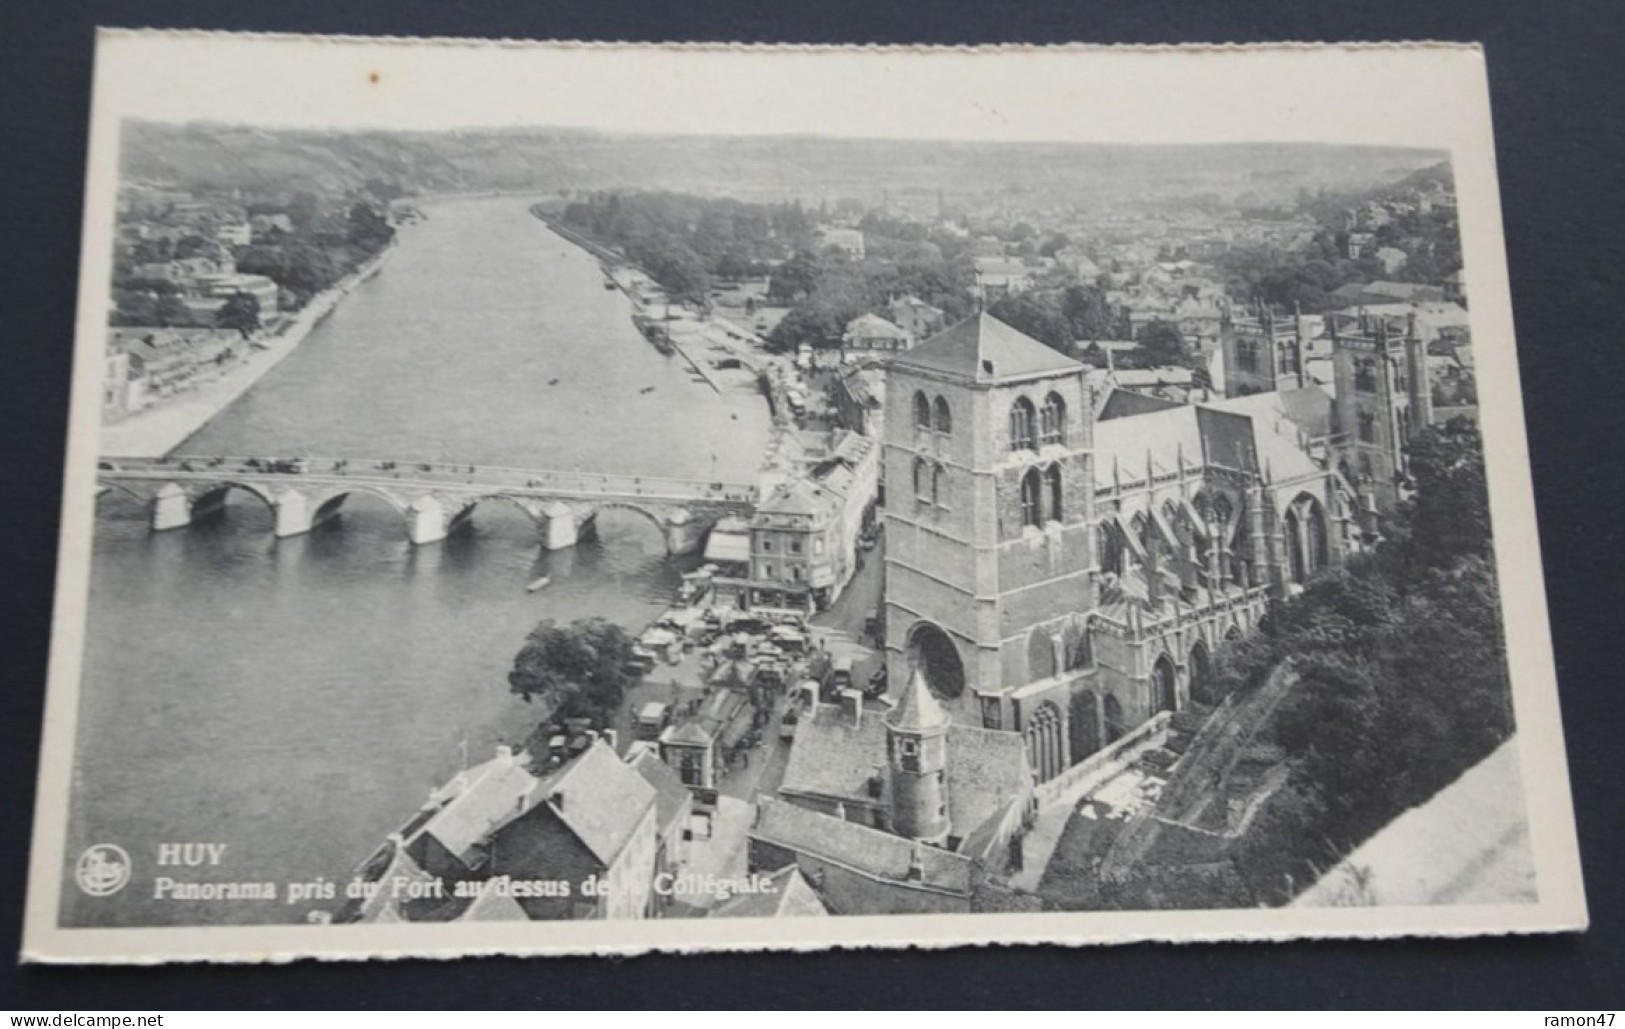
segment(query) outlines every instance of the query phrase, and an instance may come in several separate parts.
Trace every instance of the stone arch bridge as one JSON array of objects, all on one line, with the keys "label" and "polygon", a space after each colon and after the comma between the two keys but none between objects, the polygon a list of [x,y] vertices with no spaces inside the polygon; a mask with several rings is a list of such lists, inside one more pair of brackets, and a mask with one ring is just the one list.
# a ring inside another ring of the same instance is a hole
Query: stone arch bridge
[{"label": "stone arch bridge", "polygon": [[412,544],[436,543],[471,518],[481,503],[503,502],[519,508],[535,522],[544,549],[570,548],[604,508],[624,508],[645,516],[660,528],[669,554],[679,555],[698,551],[711,527],[724,515],[750,516],[757,500],[754,485],[575,472],[531,470],[441,462],[315,458],[290,459],[178,456],[155,459],[102,457],[97,468],[98,496],[118,490],[147,505],[153,530],[175,529],[219,511],[233,489],[258,497],[273,512],[277,537],[300,535],[340,513],[347,498],[361,492],[382,499],[402,514]]}]

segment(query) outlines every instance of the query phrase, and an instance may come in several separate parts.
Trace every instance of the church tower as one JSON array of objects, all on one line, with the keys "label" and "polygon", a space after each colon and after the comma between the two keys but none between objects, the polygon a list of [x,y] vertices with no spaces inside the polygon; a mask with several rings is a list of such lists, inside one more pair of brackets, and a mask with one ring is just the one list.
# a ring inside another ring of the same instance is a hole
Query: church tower
[{"label": "church tower", "polygon": [[1227,307],[1220,320],[1220,339],[1223,352],[1225,396],[1231,398],[1261,393],[1302,388],[1307,382],[1304,369],[1304,347],[1298,318],[1278,315],[1270,305],[1260,302],[1252,309],[1235,315]]},{"label": "church tower", "polygon": [[884,477],[887,484],[885,569],[886,643],[889,682],[903,685],[919,667],[931,693],[953,721],[985,728],[1025,732],[1029,718],[1048,702],[1045,719],[1064,719],[1068,704],[1066,676],[1081,663],[1076,626],[1095,605],[1093,409],[1081,364],[984,313],[972,316],[889,361],[884,420]]},{"label": "church tower", "polygon": [[948,717],[929,690],[922,670],[914,669],[897,704],[884,718],[893,828],[897,834],[930,844],[941,845],[948,839],[951,825],[948,813],[948,786],[946,781]]},{"label": "church tower", "polygon": [[1339,471],[1359,494],[1368,510],[1387,515],[1398,504],[1409,475],[1408,448],[1415,435],[1431,423],[1431,396],[1425,345],[1417,336],[1412,321],[1384,316],[1368,316],[1363,312],[1354,319],[1331,318],[1335,394],[1333,436]]}]

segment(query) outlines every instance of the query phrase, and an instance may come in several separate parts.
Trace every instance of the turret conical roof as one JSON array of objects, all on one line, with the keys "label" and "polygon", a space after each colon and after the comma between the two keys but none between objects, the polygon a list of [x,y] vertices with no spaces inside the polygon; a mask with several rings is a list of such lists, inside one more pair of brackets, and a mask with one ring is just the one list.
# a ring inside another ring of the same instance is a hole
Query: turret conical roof
[{"label": "turret conical roof", "polygon": [[930,691],[922,669],[916,664],[897,704],[885,717],[886,726],[893,731],[917,733],[929,733],[945,729],[950,723],[949,717]]}]

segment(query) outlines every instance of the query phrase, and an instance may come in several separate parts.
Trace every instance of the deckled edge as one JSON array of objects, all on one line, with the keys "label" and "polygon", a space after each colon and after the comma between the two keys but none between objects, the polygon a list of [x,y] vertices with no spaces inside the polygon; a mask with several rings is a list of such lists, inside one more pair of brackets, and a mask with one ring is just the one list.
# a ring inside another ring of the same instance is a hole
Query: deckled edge
[{"label": "deckled edge", "polygon": [[695,52],[752,52],[916,54],[1086,53],[1125,52],[1188,54],[1192,53],[1372,51],[1440,51],[1484,54],[1484,45],[1477,41],[1424,40],[1368,41],[1285,41],[1201,43],[1097,43],[1077,41],[1063,43],[925,44],[882,44],[766,43],[710,41],[611,41],[538,38],[324,34],[118,26],[97,26],[97,38],[239,39],[287,42],[409,46],[433,45],[454,47],[617,51],[668,50]]}]

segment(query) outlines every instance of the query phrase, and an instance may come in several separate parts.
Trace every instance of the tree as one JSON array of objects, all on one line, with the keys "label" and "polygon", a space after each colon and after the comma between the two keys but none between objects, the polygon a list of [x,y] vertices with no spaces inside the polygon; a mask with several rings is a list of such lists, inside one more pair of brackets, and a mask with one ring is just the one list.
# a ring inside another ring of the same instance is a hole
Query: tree
[{"label": "tree", "polygon": [[1425,428],[1410,445],[1410,470],[1416,485],[1416,493],[1400,514],[1408,531],[1408,565],[1445,569],[1464,557],[1489,557],[1491,542],[1491,529],[1480,432],[1470,420],[1458,416],[1442,428]]},{"label": "tree", "polygon": [[364,202],[358,202],[350,208],[346,238],[349,244],[370,253],[380,250],[393,239],[395,232],[384,214],[372,205]]},{"label": "tree", "polygon": [[602,726],[622,704],[633,678],[626,670],[632,655],[633,639],[619,626],[599,617],[575,620],[567,626],[558,626],[551,618],[540,622],[528,635],[508,676],[511,691],[529,702],[538,701],[548,709],[547,717],[589,717]]},{"label": "tree", "polygon": [[1157,319],[1141,326],[1136,335],[1135,361],[1142,367],[1194,367],[1195,360],[1191,346],[1175,324]]},{"label": "tree", "polygon": [[260,305],[257,298],[245,291],[236,291],[216,313],[215,320],[216,327],[237,330],[245,340],[261,328]]},{"label": "tree", "polygon": [[1071,354],[1073,337],[1066,319],[1062,316],[1059,306],[1052,298],[1025,293],[1002,298],[988,308],[988,313],[1014,328],[1062,353]]},{"label": "tree", "polygon": [[1072,338],[1076,340],[1096,340],[1117,338],[1116,333],[1120,327],[1102,289],[1092,285],[1073,285],[1064,290],[1061,299],[1061,312],[1070,327]]}]

